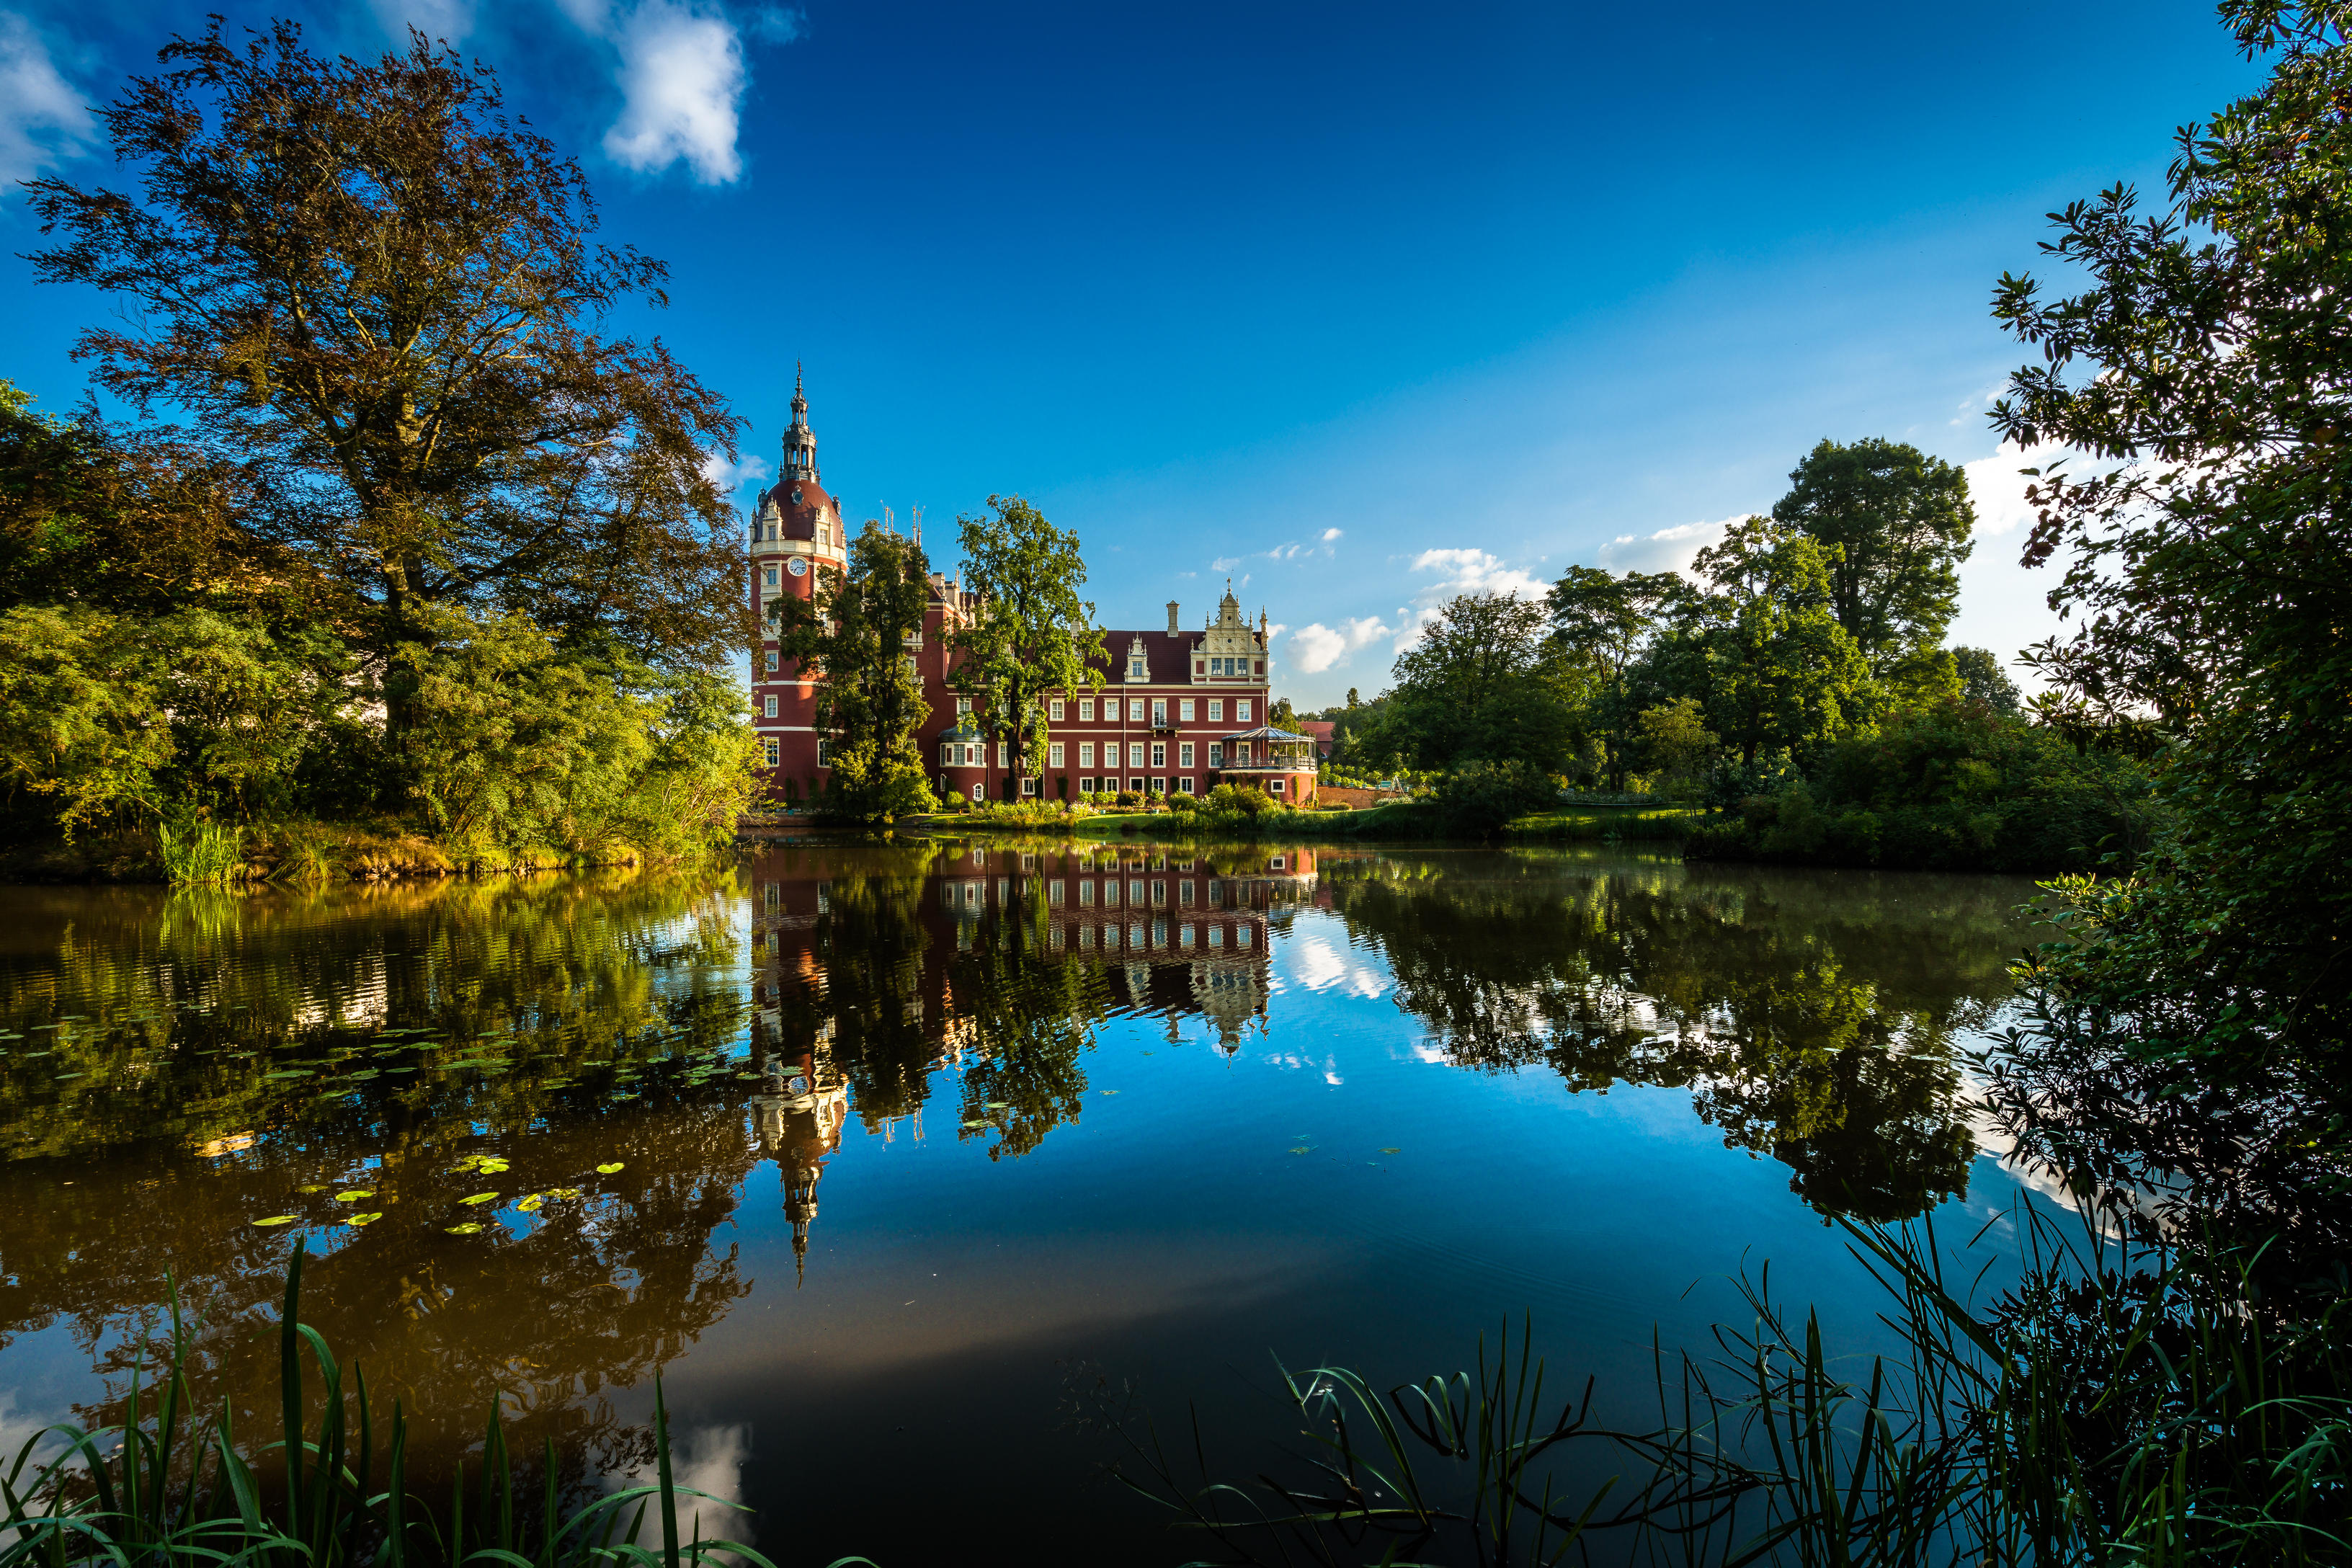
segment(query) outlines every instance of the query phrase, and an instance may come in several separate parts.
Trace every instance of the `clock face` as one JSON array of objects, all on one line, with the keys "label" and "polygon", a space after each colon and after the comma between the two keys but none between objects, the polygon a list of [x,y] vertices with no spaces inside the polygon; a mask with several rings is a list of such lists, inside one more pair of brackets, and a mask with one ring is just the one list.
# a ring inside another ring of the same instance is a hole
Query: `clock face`
[{"label": "clock face", "polygon": [[796,506],[802,504],[803,500],[803,491],[796,486],[791,492],[791,500]]},{"label": "clock face", "polygon": [[809,569],[805,558],[794,557],[788,562],[788,569],[793,576],[798,577],[804,576]]}]

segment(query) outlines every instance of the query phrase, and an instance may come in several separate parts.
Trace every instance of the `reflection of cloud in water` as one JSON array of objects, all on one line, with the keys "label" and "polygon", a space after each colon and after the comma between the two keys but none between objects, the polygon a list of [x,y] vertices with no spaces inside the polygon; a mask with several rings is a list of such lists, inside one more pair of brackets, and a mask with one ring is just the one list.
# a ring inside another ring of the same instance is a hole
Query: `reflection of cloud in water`
[{"label": "reflection of cloud in water", "polygon": [[[751,1431],[750,1425],[720,1425],[678,1431],[673,1443],[673,1473],[677,1486],[700,1492],[719,1503],[741,1503],[742,1467],[751,1457]],[[748,1546],[755,1543],[755,1517],[752,1513],[688,1500],[681,1508],[681,1528],[698,1528],[700,1536],[728,1539]],[[698,1526],[688,1525],[689,1517],[699,1513]]]},{"label": "reflection of cloud in water", "polygon": [[[14,1464],[23,1446],[45,1427],[69,1417],[69,1412],[47,1412],[25,1407],[16,1390],[0,1388],[0,1468]],[[41,1446],[44,1454],[61,1443],[62,1439],[53,1436]]]},{"label": "reflection of cloud in water", "polygon": [[954,1258],[874,1258],[858,1278],[840,1279],[823,1310],[803,1307],[788,1339],[726,1334],[707,1340],[670,1371],[674,1404],[684,1404],[688,1378],[698,1386],[735,1386],[790,1363],[794,1376],[854,1379],[920,1363],[998,1353],[1029,1342],[1066,1343],[1080,1334],[1162,1319],[1231,1312],[1288,1292],[1313,1289],[1328,1273],[1336,1250],[1320,1237],[1285,1234],[1134,1237],[1090,1232],[1070,1235]]},{"label": "reflection of cloud in water", "polygon": [[1341,994],[1364,998],[1378,998],[1388,989],[1385,978],[1372,966],[1357,962],[1321,935],[1293,936],[1285,948],[1293,980],[1311,992],[1337,989]]}]

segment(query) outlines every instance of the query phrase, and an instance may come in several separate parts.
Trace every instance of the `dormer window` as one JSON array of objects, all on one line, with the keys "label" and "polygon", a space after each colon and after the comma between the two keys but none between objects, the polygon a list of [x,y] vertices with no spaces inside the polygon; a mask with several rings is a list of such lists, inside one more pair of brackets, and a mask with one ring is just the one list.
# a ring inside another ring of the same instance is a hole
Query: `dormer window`
[{"label": "dormer window", "polygon": [[1146,678],[1147,672],[1146,660],[1140,657],[1130,659],[1129,676],[1129,679],[1142,679]]}]

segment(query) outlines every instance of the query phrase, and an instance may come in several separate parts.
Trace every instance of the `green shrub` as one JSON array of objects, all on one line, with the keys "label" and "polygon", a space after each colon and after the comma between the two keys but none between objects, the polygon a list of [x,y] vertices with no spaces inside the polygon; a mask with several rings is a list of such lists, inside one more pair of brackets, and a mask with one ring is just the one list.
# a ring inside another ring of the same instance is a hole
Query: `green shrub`
[{"label": "green shrub", "polygon": [[1492,833],[1516,817],[1550,806],[1557,800],[1558,787],[1552,777],[1518,759],[1497,762],[1472,761],[1442,776],[1434,792],[1439,821],[1449,833],[1484,835]]}]

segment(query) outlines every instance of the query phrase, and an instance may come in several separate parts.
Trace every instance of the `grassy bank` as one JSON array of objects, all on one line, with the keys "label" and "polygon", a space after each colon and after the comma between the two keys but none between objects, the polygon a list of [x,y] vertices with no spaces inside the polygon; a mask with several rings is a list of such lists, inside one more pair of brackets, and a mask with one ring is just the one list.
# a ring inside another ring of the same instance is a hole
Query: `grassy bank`
[{"label": "grassy bank", "polygon": [[1364,809],[1329,810],[1274,809],[1253,813],[1134,809],[1066,815],[1053,806],[1002,808],[923,818],[921,827],[961,832],[1062,833],[1087,841],[1123,837],[1296,840],[1448,840],[1481,842],[1491,837],[1528,841],[1680,840],[1689,837],[1705,815],[1693,808],[1665,805],[1580,805],[1517,817],[1491,836],[1454,832],[1437,805],[1423,802],[1399,802]]},{"label": "grassy bank", "polygon": [[545,845],[454,845],[390,817],[342,822],[281,822],[253,827],[199,823],[193,830],[160,823],[153,828],[36,839],[0,847],[0,882],[173,883],[200,886],[360,881],[659,864],[681,858],[622,842],[577,850]]}]

